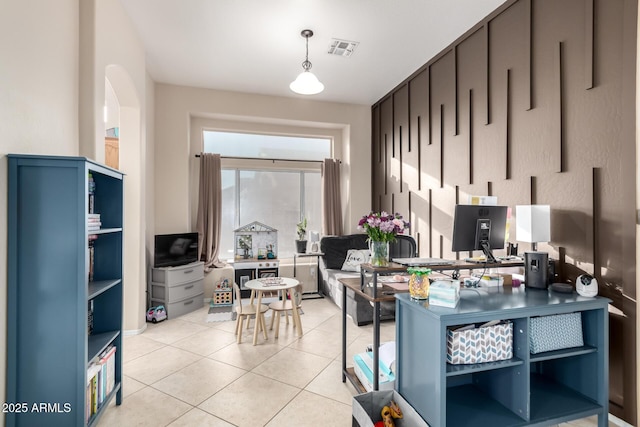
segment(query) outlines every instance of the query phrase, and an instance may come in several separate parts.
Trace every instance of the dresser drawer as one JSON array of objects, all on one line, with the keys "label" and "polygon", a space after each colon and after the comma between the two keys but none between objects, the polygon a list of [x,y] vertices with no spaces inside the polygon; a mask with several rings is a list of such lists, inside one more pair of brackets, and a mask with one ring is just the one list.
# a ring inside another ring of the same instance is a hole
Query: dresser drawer
[{"label": "dresser drawer", "polygon": [[197,263],[176,267],[160,268],[153,268],[151,274],[151,281],[156,283],[165,284],[169,286],[173,286],[204,278],[204,263],[199,262]]},{"label": "dresser drawer", "polygon": [[151,298],[155,300],[160,300],[169,303],[182,300],[203,293],[203,279],[199,279],[194,281],[173,286],[169,286],[164,284],[151,282]]},{"label": "dresser drawer", "polygon": [[152,298],[151,302],[152,306],[160,305],[160,304],[164,305],[167,312],[168,319],[173,319],[177,317],[201,308],[204,306],[204,293],[200,293],[200,294],[190,298],[172,303],[166,303],[162,301],[154,300]]}]

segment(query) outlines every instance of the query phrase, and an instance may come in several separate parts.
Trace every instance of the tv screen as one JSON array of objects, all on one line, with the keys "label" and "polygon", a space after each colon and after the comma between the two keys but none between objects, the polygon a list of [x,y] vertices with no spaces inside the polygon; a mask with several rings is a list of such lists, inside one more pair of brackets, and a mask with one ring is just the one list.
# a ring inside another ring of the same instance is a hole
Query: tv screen
[{"label": "tv screen", "polygon": [[488,261],[497,262],[492,253],[493,249],[503,249],[505,244],[505,238],[507,215],[507,206],[477,205],[455,205],[452,243],[452,251],[456,252],[463,251],[483,250]]},{"label": "tv screen", "polygon": [[155,236],[155,244],[154,267],[169,267],[183,265],[198,261],[198,233],[194,232],[192,233],[167,234]]}]

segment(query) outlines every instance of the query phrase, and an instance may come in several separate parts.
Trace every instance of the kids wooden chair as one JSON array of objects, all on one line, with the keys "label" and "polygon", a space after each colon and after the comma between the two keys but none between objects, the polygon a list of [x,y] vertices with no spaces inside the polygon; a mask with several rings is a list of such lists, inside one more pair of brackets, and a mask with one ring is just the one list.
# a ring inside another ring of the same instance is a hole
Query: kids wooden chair
[{"label": "kids wooden chair", "polygon": [[[242,339],[242,330],[244,319],[247,318],[247,330],[249,327],[250,320],[253,315],[256,319],[256,328],[261,328],[265,339],[267,339],[266,324],[265,326],[264,313],[270,308],[266,305],[261,303],[259,311],[256,309],[256,305],[253,301],[253,292],[249,304],[242,304],[241,294],[239,286],[235,283],[233,285],[236,300],[235,311],[237,315],[235,332],[237,337],[237,343],[240,344]],[[255,315],[258,311],[259,315]]]},{"label": "kids wooden chair", "polygon": [[[300,313],[302,298],[302,284],[299,284],[288,291],[289,297],[287,299],[287,293],[284,292],[281,300],[271,303],[268,308],[269,308],[273,311],[270,327],[273,331],[274,320],[276,324],[276,329],[274,337],[278,339],[280,318],[283,311],[286,318],[286,324],[289,324],[288,312],[291,311],[294,328],[298,330],[298,334],[301,338],[303,334],[301,322],[299,313]],[[293,304],[295,303],[296,311],[293,310]]]}]

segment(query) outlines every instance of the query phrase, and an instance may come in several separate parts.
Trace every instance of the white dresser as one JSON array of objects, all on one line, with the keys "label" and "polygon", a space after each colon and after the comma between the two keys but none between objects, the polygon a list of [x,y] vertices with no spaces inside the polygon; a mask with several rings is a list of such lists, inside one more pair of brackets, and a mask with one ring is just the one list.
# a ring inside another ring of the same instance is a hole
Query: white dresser
[{"label": "white dresser", "polygon": [[151,305],[156,306],[161,304],[165,306],[169,318],[174,318],[203,307],[204,303],[204,262],[196,262],[190,264],[173,267],[152,268],[150,285]]}]

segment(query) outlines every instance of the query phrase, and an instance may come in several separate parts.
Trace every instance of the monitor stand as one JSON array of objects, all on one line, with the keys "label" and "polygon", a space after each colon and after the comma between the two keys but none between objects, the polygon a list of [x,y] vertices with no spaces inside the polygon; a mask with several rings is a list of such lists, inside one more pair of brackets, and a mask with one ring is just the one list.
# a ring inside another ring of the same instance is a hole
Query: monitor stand
[{"label": "monitor stand", "polygon": [[493,254],[490,248],[489,243],[487,240],[482,240],[480,243],[481,248],[486,258],[486,263],[500,263],[500,259],[499,261]]}]

